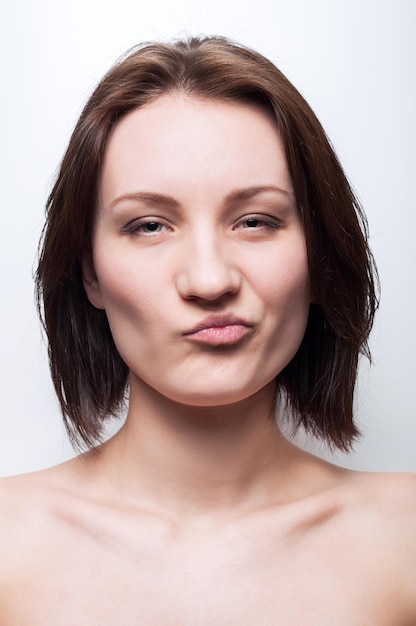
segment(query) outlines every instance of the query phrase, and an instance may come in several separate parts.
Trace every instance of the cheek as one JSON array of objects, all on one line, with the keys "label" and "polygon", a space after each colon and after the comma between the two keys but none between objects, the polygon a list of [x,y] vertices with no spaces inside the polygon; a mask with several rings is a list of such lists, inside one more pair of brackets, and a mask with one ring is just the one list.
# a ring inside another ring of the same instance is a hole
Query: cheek
[{"label": "cheek", "polygon": [[291,243],[280,249],[276,253],[262,256],[258,255],[253,259],[249,269],[252,283],[265,303],[272,307],[277,305],[280,312],[287,308],[292,309],[304,305],[308,307],[311,300],[311,289],[306,248],[302,238]]},{"label": "cheek", "polygon": [[119,265],[118,268],[101,265],[98,271],[101,286],[103,303],[114,342],[121,357],[130,369],[138,368],[138,354],[140,358],[139,363],[148,364],[150,359],[164,347],[164,339],[159,329],[166,326],[166,321],[163,316],[169,308],[160,296],[160,289],[154,289],[155,285],[147,276],[139,272],[126,270],[122,273]]},{"label": "cheek", "polygon": [[103,239],[105,243],[95,248],[94,265],[101,291],[103,302],[108,311],[114,308],[124,310],[146,308],[147,301],[156,300],[161,290],[154,268],[147,267],[142,258],[137,258],[137,254],[124,245],[120,247]]},{"label": "cheek", "polygon": [[149,289],[149,281],[144,272],[140,272],[137,268],[125,262],[116,255],[111,255],[111,258],[101,257],[98,253],[94,263],[100,288],[102,300],[115,340],[128,323],[142,326],[146,318],[146,312],[152,304],[152,295]]},{"label": "cheek", "polygon": [[277,345],[282,349],[281,355],[286,363],[294,356],[303,338],[306,329],[309,313],[311,298],[311,290],[306,249],[302,246],[295,246],[286,251],[287,253],[274,260],[273,271],[265,272],[259,275],[257,283],[257,291],[264,305],[265,325],[269,338],[269,343],[266,350],[272,355]]}]

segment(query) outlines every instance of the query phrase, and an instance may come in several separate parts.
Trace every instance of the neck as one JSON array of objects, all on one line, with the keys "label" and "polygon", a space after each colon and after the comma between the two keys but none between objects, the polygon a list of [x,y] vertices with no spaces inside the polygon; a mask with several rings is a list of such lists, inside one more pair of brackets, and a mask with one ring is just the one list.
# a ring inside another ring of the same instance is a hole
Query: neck
[{"label": "neck", "polygon": [[153,509],[163,509],[177,517],[225,513],[231,510],[235,512],[258,508],[276,500],[279,485],[288,469],[288,461],[294,455],[293,448],[280,433],[274,419],[274,385],[270,385],[249,398],[237,403],[220,407],[197,407],[178,404],[158,395],[154,390],[142,383],[132,386],[128,416],[125,424],[116,436],[103,446],[98,457],[101,465],[105,463],[108,477],[117,489],[117,494],[121,492]]}]

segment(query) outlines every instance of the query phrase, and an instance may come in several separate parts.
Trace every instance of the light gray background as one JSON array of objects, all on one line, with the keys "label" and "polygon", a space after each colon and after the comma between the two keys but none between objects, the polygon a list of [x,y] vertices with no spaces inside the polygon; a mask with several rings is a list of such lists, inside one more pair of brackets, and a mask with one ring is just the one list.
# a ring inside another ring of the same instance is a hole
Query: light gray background
[{"label": "light gray background", "polygon": [[[32,274],[46,197],[72,128],[92,87],[117,57],[134,44],[147,39],[167,39],[179,34],[224,34],[248,44],[272,59],[302,92],[323,123],[367,212],[382,284],[381,307],[372,340],[373,368],[362,367],[356,411],[364,436],[352,455],[332,457],[339,463],[357,469],[416,471],[416,382],[414,325],[416,249],[415,117],[415,3],[411,0],[260,0],[250,3],[239,0],[154,0],[152,10],[141,1],[75,0],[65,3],[54,0],[20,0],[3,8],[1,23],[1,207],[0,252],[1,262],[0,357],[0,474],[5,475],[43,468],[71,456],[49,380],[44,346],[34,308]],[[331,458],[328,453],[312,444],[312,448]]]}]

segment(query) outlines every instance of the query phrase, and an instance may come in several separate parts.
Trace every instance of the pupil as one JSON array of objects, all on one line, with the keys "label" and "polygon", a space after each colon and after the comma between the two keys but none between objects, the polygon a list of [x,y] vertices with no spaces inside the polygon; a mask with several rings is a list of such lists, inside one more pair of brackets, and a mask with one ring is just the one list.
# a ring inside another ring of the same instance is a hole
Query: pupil
[{"label": "pupil", "polygon": [[248,219],[247,222],[246,221],[248,227],[254,227],[258,225],[258,220],[253,218],[252,219]]},{"label": "pupil", "polygon": [[148,230],[153,232],[157,230],[158,228],[158,223],[154,222],[150,222],[146,224]]}]

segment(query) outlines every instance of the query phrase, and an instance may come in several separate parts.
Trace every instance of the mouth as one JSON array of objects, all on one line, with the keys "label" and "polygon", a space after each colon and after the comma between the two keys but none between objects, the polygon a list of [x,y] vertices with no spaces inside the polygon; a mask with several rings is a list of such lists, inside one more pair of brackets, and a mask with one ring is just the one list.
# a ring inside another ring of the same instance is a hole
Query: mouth
[{"label": "mouth", "polygon": [[236,344],[246,337],[253,330],[253,325],[245,320],[233,315],[213,315],[204,319],[202,322],[183,334],[188,338],[196,342],[212,346],[228,346]]}]

